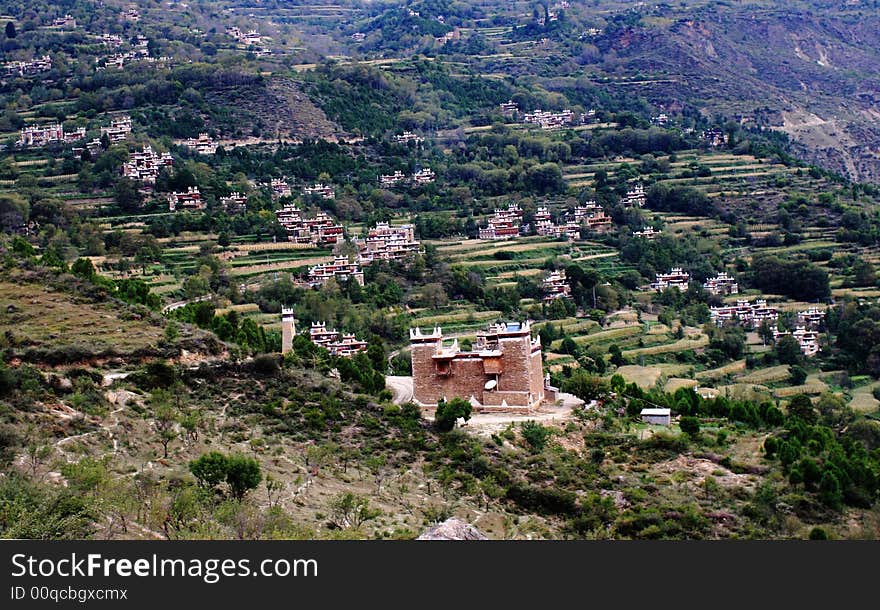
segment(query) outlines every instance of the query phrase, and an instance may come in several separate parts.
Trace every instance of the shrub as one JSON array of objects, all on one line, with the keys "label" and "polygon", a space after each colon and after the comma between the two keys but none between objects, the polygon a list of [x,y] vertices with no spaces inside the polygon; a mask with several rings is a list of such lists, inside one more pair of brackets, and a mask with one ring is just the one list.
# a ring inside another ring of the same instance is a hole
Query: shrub
[{"label": "shrub", "polygon": [[700,429],[700,422],[697,417],[689,416],[683,416],[679,423],[680,429],[686,434],[691,437],[695,437],[699,435]]},{"label": "shrub", "polygon": [[540,452],[545,447],[547,442],[552,435],[552,431],[548,428],[532,420],[528,420],[521,424],[521,431],[523,436],[534,452]]},{"label": "shrub", "polygon": [[809,540],[828,540],[828,536],[827,532],[823,529],[818,527],[811,528],[809,535]]},{"label": "shrub", "polygon": [[448,402],[441,400],[438,404],[435,416],[435,427],[442,432],[447,432],[452,430],[455,426],[457,419],[461,418],[469,420],[472,410],[470,402],[460,398],[454,398]]}]

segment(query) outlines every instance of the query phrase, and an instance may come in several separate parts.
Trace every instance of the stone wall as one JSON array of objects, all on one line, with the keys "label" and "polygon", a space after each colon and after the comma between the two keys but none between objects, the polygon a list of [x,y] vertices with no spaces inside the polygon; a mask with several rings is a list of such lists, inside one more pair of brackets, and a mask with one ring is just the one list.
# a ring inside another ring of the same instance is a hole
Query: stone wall
[{"label": "stone wall", "polygon": [[[440,360],[433,358],[442,344],[442,338],[420,338],[412,340],[413,399],[425,407],[434,407],[442,397],[448,400],[456,397],[468,400],[472,397],[487,410],[525,410],[539,406],[544,399],[544,380],[540,348],[533,351],[530,337],[527,332],[518,336],[508,336],[500,338],[498,348],[501,352],[501,373],[497,376],[498,384],[494,390],[485,390],[485,383],[497,377],[493,374],[485,374],[483,359],[476,354],[462,353],[449,359]],[[448,367],[448,374],[437,373],[438,362]]]}]

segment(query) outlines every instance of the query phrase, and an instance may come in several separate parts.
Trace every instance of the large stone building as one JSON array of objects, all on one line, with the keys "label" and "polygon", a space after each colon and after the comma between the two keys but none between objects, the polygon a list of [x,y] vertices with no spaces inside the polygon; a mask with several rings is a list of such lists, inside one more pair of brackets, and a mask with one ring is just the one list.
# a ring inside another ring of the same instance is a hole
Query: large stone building
[{"label": "large stone building", "polygon": [[410,329],[414,400],[422,406],[435,407],[441,399],[461,398],[469,401],[478,410],[512,410],[527,411],[537,408],[546,400],[555,400],[555,392],[544,384],[540,340],[531,338],[530,322],[493,324],[485,331],[478,333],[472,351],[461,351],[456,338],[450,343],[444,342],[442,331],[438,326],[428,334],[423,334],[419,328]]},{"label": "large stone building", "polygon": [[384,222],[378,222],[374,228],[370,229],[367,235],[361,239],[355,239],[354,243],[359,251],[358,262],[362,264],[369,264],[376,260],[404,260],[412,255],[419,253],[421,249],[420,242],[415,239],[415,227],[411,224],[392,226]]},{"label": "large stone building", "polygon": [[729,275],[724,271],[713,278],[709,278],[703,285],[703,289],[710,294],[715,295],[727,295],[738,294],[738,284],[735,278]]},{"label": "large stone building", "polygon": [[347,282],[350,278],[357,282],[360,286],[364,286],[364,274],[359,264],[355,262],[350,262],[346,256],[335,256],[333,262],[324,263],[316,265],[310,268],[307,278],[307,283],[309,287],[314,288],[321,286],[332,278],[339,282]]},{"label": "large stone building", "polygon": [[668,288],[676,288],[683,292],[688,290],[690,278],[690,274],[684,271],[679,266],[671,269],[669,273],[663,274],[657,274],[655,282],[650,284],[650,289],[660,293]]},{"label": "large stone building", "polygon": [[517,204],[510,204],[507,209],[496,209],[492,217],[489,218],[487,226],[479,229],[479,239],[505,239],[516,238],[520,234],[523,212]]}]

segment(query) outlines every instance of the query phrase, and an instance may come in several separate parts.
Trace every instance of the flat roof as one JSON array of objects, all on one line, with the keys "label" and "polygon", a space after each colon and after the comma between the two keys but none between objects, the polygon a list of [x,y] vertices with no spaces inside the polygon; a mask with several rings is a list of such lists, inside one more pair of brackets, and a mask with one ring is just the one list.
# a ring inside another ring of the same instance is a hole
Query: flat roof
[{"label": "flat roof", "polygon": [[671,410],[668,408],[645,408],[641,410],[640,415],[667,416],[671,414]]}]

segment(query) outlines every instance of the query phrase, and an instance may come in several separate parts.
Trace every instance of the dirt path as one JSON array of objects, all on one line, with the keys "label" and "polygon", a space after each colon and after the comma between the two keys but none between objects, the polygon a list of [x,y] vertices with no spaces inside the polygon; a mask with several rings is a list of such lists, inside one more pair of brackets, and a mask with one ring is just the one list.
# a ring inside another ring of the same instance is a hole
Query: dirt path
[{"label": "dirt path", "polygon": [[393,397],[393,402],[399,405],[412,401],[413,397],[413,386],[412,377],[404,376],[386,376],[386,387],[391,390]]}]

